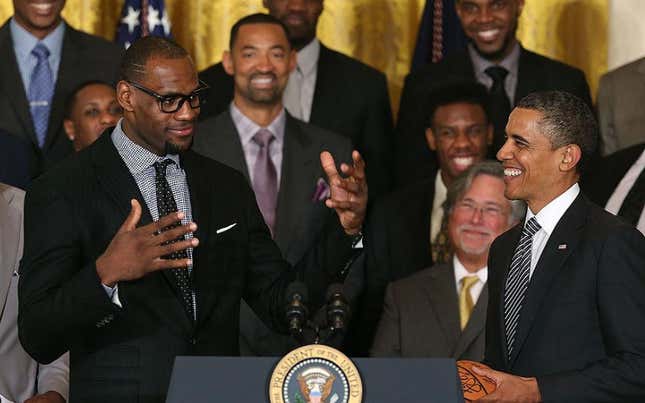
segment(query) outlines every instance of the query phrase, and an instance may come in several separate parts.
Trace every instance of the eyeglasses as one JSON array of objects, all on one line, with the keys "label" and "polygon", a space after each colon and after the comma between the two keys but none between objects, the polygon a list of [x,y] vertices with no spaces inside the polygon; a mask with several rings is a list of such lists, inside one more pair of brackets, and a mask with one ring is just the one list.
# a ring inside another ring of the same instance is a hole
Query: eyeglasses
[{"label": "eyeglasses", "polygon": [[187,100],[192,109],[200,108],[204,104],[206,103],[206,97],[209,86],[200,80],[199,82],[200,86],[190,94],[186,95],[179,94],[167,95],[161,95],[133,81],[126,81],[131,85],[141,91],[157,99],[160,109],[164,113],[174,113],[181,109]]},{"label": "eyeglasses", "polygon": [[481,206],[471,201],[464,200],[456,203],[454,208],[462,213],[471,215],[476,212],[481,212],[482,216],[486,218],[493,219],[501,217],[505,213],[500,206],[493,205],[489,205]]}]

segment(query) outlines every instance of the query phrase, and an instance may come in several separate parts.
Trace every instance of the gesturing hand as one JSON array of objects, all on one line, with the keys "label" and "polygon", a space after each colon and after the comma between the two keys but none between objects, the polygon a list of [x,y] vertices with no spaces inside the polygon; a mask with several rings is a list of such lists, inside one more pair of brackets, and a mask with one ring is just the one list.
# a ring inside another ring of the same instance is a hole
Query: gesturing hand
[{"label": "gesturing hand", "polygon": [[366,208],[368,197],[368,190],[365,173],[365,164],[358,151],[353,151],[352,155],[353,163],[351,166],[344,163],[340,166],[342,172],[346,177],[342,178],[337,170],[333,156],[329,152],[325,151],[320,154],[321,164],[330,185],[330,198],[326,200],[326,206],[330,208],[334,208],[339,218],[341,224],[347,234],[354,235],[360,231],[365,217]]},{"label": "gesturing hand", "polygon": [[97,272],[102,283],[111,287],[118,282],[138,279],[150,272],[165,269],[186,267],[193,262],[189,259],[164,259],[160,257],[191,247],[196,247],[200,241],[196,238],[165,244],[197,229],[196,223],[191,223],[163,231],[166,228],[181,220],[185,215],[181,212],[175,212],[161,218],[157,221],[138,228],[136,226],[141,217],[141,206],[137,200],[133,199],[131,203],[132,208],[128,216],[111,241],[106,250],[96,261]]}]

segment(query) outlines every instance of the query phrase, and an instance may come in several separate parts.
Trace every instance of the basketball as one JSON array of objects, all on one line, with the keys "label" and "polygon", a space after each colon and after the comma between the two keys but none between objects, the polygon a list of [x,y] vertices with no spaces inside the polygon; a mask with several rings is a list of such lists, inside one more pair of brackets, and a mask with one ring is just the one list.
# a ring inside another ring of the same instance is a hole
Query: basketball
[{"label": "basketball", "polygon": [[486,368],[490,368],[483,364],[467,360],[457,361],[458,374],[461,382],[464,399],[467,403],[475,401],[493,392],[496,388],[496,384],[490,379],[478,374],[472,370],[473,366],[477,366]]}]

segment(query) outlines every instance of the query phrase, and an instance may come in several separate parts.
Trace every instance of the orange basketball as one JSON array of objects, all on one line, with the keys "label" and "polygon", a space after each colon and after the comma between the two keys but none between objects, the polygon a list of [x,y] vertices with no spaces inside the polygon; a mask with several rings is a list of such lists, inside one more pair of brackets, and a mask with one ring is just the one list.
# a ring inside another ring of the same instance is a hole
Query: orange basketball
[{"label": "orange basketball", "polygon": [[472,370],[473,366],[488,368],[486,365],[472,361],[466,360],[461,360],[457,362],[458,374],[461,382],[464,398],[466,403],[475,401],[493,392],[496,388],[496,384],[490,379],[476,373]]}]

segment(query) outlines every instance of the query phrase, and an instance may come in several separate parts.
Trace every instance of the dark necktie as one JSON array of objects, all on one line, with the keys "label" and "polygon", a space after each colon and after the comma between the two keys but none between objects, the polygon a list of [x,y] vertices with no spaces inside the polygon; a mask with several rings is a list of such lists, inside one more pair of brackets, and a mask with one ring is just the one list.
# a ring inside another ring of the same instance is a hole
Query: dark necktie
[{"label": "dark necktie", "polygon": [[637,225],[645,205],[645,169],[643,169],[622,203],[618,215],[635,226]]},{"label": "dark necktie", "polygon": [[526,224],[523,229],[519,243],[514,253],[506,282],[504,294],[504,319],[507,345],[508,347],[508,357],[510,358],[513,348],[522,305],[529,285],[532,248],[532,237],[541,227],[534,216]]},{"label": "dark necktie", "polygon": [[50,53],[47,47],[43,43],[38,43],[30,53],[37,58],[37,63],[31,72],[29,89],[28,94],[31,114],[39,146],[42,148],[45,144],[51,107],[51,103],[54,91],[53,77],[48,58]]},{"label": "dark necktie", "polygon": [[[157,205],[159,218],[163,217],[178,210],[172,191],[166,177],[166,170],[167,166],[175,162],[170,159],[165,159],[154,163],[156,174],[155,180]],[[194,315],[193,296],[190,276],[187,268],[180,268],[176,269],[171,269],[176,281],[181,295],[180,296],[186,312],[190,318],[194,320]],[[162,257],[165,259],[184,259],[188,257],[186,250],[181,250]],[[163,229],[165,231],[181,225],[179,221],[172,225]],[[183,237],[180,237],[167,243],[172,243],[183,240]]]},{"label": "dark necktie", "polygon": [[260,148],[254,167],[253,178],[253,188],[259,208],[267,225],[271,231],[272,236],[274,233],[277,202],[277,176],[276,169],[270,157],[270,147],[271,143],[275,138],[269,130],[265,129],[261,129],[254,135],[253,140]]},{"label": "dark necktie", "polygon": [[497,152],[503,145],[505,141],[505,128],[511,109],[510,101],[505,89],[505,80],[508,74],[508,70],[500,66],[490,66],[484,72],[493,79],[493,83],[490,89],[490,100],[489,104],[490,118],[494,126],[494,130],[493,145],[489,152],[494,157]]}]

